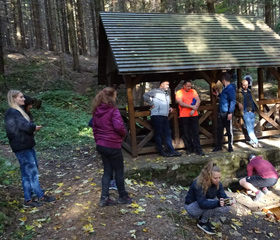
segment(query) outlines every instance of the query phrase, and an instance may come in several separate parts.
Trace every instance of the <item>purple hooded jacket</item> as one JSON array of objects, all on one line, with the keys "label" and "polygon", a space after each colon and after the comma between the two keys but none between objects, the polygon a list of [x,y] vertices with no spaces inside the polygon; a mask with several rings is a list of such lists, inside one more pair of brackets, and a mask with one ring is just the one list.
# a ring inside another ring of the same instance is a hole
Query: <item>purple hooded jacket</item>
[{"label": "purple hooded jacket", "polygon": [[92,124],[93,132],[96,144],[102,146],[112,148],[121,148],[121,144],[126,133],[123,122],[119,111],[116,107],[107,104],[101,103],[96,109],[93,115],[93,119]]}]

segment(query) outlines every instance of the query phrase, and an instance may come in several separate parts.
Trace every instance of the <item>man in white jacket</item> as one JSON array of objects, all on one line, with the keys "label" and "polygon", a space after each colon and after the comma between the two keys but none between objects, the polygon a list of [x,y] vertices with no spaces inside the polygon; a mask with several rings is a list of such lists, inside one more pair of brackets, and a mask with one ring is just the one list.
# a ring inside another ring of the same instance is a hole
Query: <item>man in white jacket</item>
[{"label": "man in white jacket", "polygon": [[[165,157],[181,156],[183,154],[176,151],[175,150],[172,144],[171,128],[169,124],[168,117],[169,113],[174,110],[169,106],[170,102],[170,98],[168,93],[169,85],[169,81],[165,80],[160,83],[159,88],[153,89],[151,91],[147,92],[143,95],[144,100],[151,106],[151,117],[152,123],[155,133],[155,140],[159,154]],[[167,151],[165,151],[162,143],[162,139],[164,139],[166,144]]]}]

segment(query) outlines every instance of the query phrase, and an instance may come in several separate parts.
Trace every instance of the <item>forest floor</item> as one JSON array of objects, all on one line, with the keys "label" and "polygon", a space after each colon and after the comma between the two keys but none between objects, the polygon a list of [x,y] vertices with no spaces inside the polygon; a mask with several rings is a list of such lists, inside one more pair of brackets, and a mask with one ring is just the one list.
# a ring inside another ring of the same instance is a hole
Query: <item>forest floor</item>
[{"label": "forest floor", "polygon": [[[5,227],[5,232],[1,235],[0,239],[53,239],[68,240],[90,239],[107,240],[130,239],[156,240],[163,239],[226,239],[231,240],[280,239],[280,222],[273,218],[267,218],[263,212],[254,212],[240,203],[233,205],[232,211],[226,218],[214,219],[217,228],[216,235],[212,236],[207,235],[196,226],[196,221],[188,217],[184,208],[184,198],[188,189],[178,185],[169,185],[165,182],[154,179],[147,181],[141,181],[133,179],[125,179],[127,190],[134,199],[134,203],[130,205],[119,205],[102,208],[98,206],[101,188],[101,179],[103,171],[102,163],[91,143],[87,146],[72,149],[66,148],[44,150],[40,152],[39,161],[40,183],[47,193],[56,196],[56,202],[45,204],[41,208],[26,209],[22,207],[23,197],[20,179],[15,184],[7,186],[0,184],[0,197],[9,201],[9,208],[0,209],[10,218]],[[81,74],[72,73],[78,76],[75,89],[80,93],[86,92],[86,88],[91,85],[93,73],[85,72],[84,78]],[[8,145],[0,145],[0,152],[6,158],[16,162],[15,156]],[[117,191],[110,190],[111,196],[117,199]],[[96,63],[96,59],[89,62],[85,61],[84,70],[88,64]],[[143,159],[152,157],[149,155],[143,155]],[[159,157],[157,161],[167,161]],[[127,162],[134,158],[126,157]]]}]

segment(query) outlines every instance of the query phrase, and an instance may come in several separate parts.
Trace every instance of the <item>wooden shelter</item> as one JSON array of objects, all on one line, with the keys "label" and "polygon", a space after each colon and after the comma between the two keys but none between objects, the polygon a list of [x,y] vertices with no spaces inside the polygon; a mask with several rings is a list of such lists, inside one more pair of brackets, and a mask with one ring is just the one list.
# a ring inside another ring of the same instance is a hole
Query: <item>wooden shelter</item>
[{"label": "wooden shelter", "polygon": [[[128,110],[121,108],[121,113],[127,124],[129,134],[127,139],[122,146],[134,156],[155,151],[155,146],[149,145],[154,133],[148,118],[150,114],[149,107],[142,106],[135,108],[135,99],[133,99],[133,90],[137,84],[145,82],[154,82],[166,79],[170,80],[171,98],[172,106],[177,109],[175,98],[175,88],[183,79],[204,79],[209,85],[209,89],[219,80],[223,70],[232,69],[237,70],[238,82],[240,88],[242,79],[241,68],[258,68],[258,90],[260,110],[260,119],[256,126],[256,132],[258,137],[274,135],[280,133],[279,117],[280,75],[278,67],[280,67],[280,37],[262,21],[252,16],[239,16],[215,14],[195,14],[190,15],[143,13],[119,13],[101,12],[100,17],[99,54],[98,83],[107,85],[120,84],[125,84],[127,91]],[[217,119],[217,101],[215,97],[211,96],[209,101],[202,102],[199,111],[200,137],[202,145],[215,143]],[[269,70],[278,80],[278,92],[276,99],[265,99],[263,87],[264,79],[264,69]],[[178,118],[178,112],[174,111],[169,118],[173,121],[174,147],[179,148],[185,147],[180,137]],[[234,135],[234,140],[244,139],[240,122],[237,118],[234,124],[236,128]],[[140,133],[144,128],[147,132],[143,137]]]}]

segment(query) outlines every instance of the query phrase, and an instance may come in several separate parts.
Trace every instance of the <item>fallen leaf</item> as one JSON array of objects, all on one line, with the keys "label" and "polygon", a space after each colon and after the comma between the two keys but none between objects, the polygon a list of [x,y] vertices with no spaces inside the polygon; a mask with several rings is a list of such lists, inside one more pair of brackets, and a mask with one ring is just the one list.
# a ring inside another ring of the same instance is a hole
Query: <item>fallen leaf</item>
[{"label": "fallen leaf", "polygon": [[55,225],[54,230],[58,230],[62,227],[60,226],[56,226]]},{"label": "fallen leaf", "polygon": [[27,217],[25,216],[21,218],[19,218],[20,221],[25,222],[27,221]]},{"label": "fallen leaf", "polygon": [[163,218],[162,217],[161,215],[157,215],[158,220],[159,218]]},{"label": "fallen leaf", "polygon": [[88,224],[82,227],[84,228],[82,228],[85,232],[89,233],[93,233],[94,231],[92,224],[88,223],[90,224]]}]

